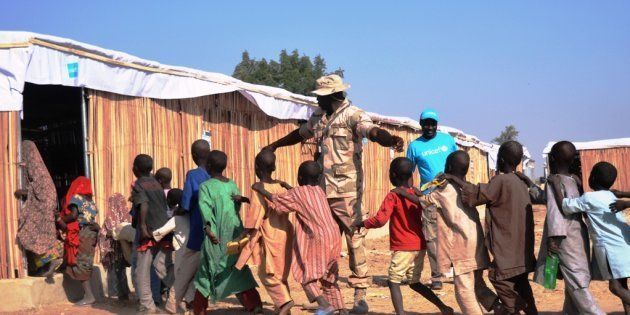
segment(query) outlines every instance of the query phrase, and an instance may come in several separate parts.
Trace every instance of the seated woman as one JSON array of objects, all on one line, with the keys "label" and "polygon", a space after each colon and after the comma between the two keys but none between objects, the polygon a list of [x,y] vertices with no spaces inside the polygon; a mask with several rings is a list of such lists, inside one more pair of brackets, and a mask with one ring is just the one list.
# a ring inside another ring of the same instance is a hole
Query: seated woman
[{"label": "seated woman", "polygon": [[98,213],[96,206],[92,198],[93,195],[90,181],[87,177],[80,176],[73,181],[64,199],[63,206],[58,222],[61,227],[65,230],[66,234],[64,246],[65,254],[64,252],[65,273],[72,278],[81,282],[85,293],[83,299],[76,303],[77,306],[83,306],[93,304],[95,300],[89,281],[92,273],[95,250],[99,231],[99,227],[95,220]]}]

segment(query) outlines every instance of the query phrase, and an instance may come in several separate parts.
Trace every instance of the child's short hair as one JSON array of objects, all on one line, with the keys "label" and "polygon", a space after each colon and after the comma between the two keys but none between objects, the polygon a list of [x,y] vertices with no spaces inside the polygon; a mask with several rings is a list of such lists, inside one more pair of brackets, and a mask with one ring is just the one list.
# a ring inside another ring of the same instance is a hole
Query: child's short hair
[{"label": "child's short hair", "polygon": [[266,167],[268,167],[274,165],[276,160],[276,156],[274,152],[270,150],[263,150],[257,154],[255,158],[255,166]]},{"label": "child's short hair", "polygon": [[209,154],[208,159],[209,169],[214,172],[219,173],[224,171],[227,166],[227,156],[224,152],[217,150],[212,150]]},{"label": "child's short hair", "polygon": [[311,178],[318,177],[322,172],[322,170],[318,162],[312,161],[306,161],[300,164],[300,165],[298,169],[298,175],[301,176]]},{"label": "child's short hair", "polygon": [[519,142],[515,141],[507,141],[501,145],[498,152],[498,156],[503,159],[505,163],[511,166],[515,167],[521,163],[523,156],[523,147]]},{"label": "child's short hair", "polygon": [[173,206],[181,204],[180,203],[182,198],[183,192],[182,190],[178,188],[173,188],[175,189],[170,189],[167,194],[167,203],[169,206]]},{"label": "child's short hair", "polygon": [[399,179],[406,180],[413,176],[414,169],[413,164],[411,160],[405,157],[396,157],[390,164],[390,171],[394,171],[398,176]]},{"label": "child's short hair", "polygon": [[457,150],[449,154],[446,160],[445,172],[446,171],[454,172],[459,174],[460,173],[464,175],[467,174],[469,167],[470,163],[470,159],[469,154],[465,151],[461,150]]},{"label": "child's short hair", "polygon": [[133,164],[136,169],[142,174],[146,174],[150,173],[153,169],[153,161],[152,157],[146,154],[140,154],[135,157]]},{"label": "child's short hair", "polygon": [[599,162],[594,165],[590,175],[590,182],[598,185],[606,189],[610,189],[613,185],[617,177],[617,169],[611,164],[607,162]]},{"label": "child's short hair", "polygon": [[166,167],[162,167],[155,172],[155,177],[157,181],[163,180],[167,182],[170,182],[172,179],[172,170]]}]

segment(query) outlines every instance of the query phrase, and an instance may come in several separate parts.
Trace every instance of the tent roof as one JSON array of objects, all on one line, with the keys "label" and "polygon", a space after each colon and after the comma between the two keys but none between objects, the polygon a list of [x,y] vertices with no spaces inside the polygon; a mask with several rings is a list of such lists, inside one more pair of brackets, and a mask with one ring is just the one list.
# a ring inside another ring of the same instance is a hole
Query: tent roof
[{"label": "tent roof", "polygon": [[[630,147],[630,138],[618,138],[616,139],[607,139],[594,141],[584,142],[573,142],[573,143],[579,151],[584,150],[588,150],[605,149],[623,147]],[[551,150],[552,146],[558,141],[554,141],[552,142],[548,142],[547,146],[543,149],[543,158],[545,159]]]},{"label": "tent roof", "polygon": [[[309,119],[316,105],[316,98],[297,94],[279,88],[247,83],[223,74],[176,66],[165,65],[158,62],[144,59],[122,52],[111,50],[65,38],[28,32],[0,31],[0,73],[8,80],[0,80],[0,111],[22,111],[22,94],[25,82],[82,87],[125,95],[163,99],[174,99],[187,98],[238,91],[268,115],[281,119]],[[439,129],[454,136],[459,144],[468,147],[474,146],[489,153],[496,153],[498,146],[480,141],[477,137],[469,135],[458,129],[440,125]],[[369,113],[373,120],[383,123],[408,127],[417,130],[421,129],[417,121],[410,118],[386,116],[374,113]]]}]

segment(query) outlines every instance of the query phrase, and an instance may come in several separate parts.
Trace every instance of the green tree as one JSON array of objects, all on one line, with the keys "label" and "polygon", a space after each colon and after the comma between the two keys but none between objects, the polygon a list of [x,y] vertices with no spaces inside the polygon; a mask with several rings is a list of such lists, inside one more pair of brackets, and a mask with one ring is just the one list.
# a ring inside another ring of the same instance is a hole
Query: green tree
[{"label": "green tree", "polygon": [[512,141],[512,140],[516,141],[518,138],[519,132],[514,125],[509,125],[504,128],[504,129],[500,134],[500,135],[492,140],[495,143],[500,145],[508,141]]},{"label": "green tree", "polygon": [[258,60],[252,59],[247,51],[242,52],[242,59],[240,63],[236,65],[233,74],[235,78],[251,83],[279,87],[298,94],[308,95],[316,86],[316,79],[324,75],[333,74],[337,74],[343,77],[344,70],[340,68],[331,72],[327,72],[327,68],[325,60],[319,54],[313,58],[303,55],[301,57],[297,49],[289,53],[285,50],[282,50],[279,55],[278,61],[262,59]]}]

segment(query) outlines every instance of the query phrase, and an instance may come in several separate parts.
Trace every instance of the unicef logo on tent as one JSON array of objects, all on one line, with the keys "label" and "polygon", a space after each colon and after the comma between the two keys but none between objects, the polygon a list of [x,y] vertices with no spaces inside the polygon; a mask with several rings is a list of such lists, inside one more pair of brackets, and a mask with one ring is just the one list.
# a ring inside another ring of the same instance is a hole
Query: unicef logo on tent
[{"label": "unicef logo on tent", "polygon": [[68,78],[77,78],[79,69],[78,71],[79,66],[77,62],[67,63]]},{"label": "unicef logo on tent", "polygon": [[448,150],[447,146],[444,145],[440,148],[442,152],[447,152]]}]

